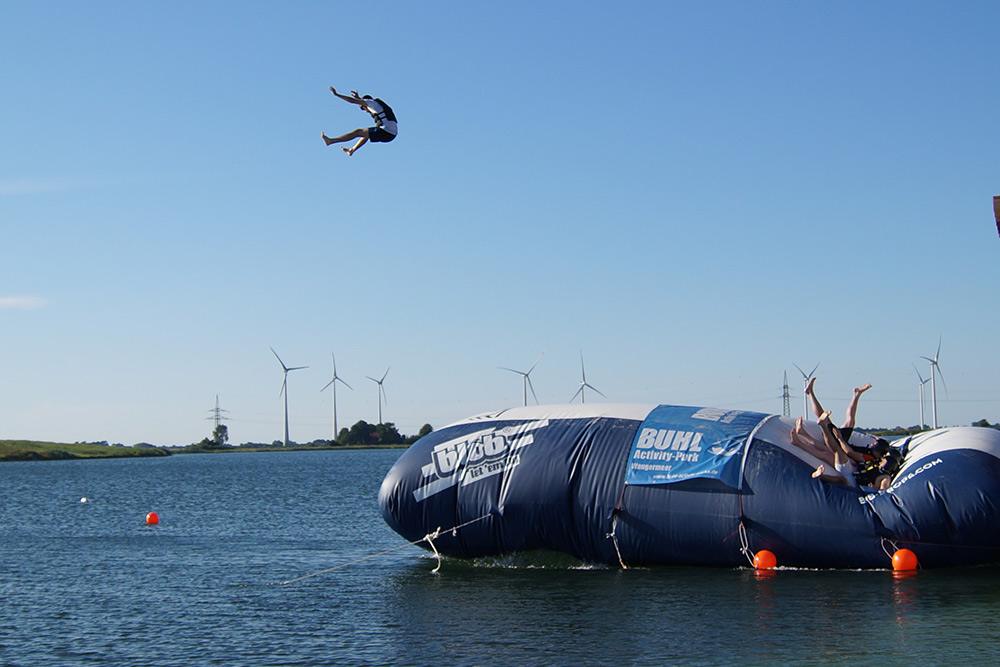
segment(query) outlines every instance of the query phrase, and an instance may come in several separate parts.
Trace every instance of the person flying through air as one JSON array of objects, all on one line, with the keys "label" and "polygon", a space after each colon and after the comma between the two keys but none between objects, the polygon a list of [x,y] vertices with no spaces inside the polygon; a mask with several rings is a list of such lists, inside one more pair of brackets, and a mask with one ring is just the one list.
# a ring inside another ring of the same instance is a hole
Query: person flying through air
[{"label": "person flying through air", "polygon": [[396,138],[398,132],[396,118],[391,108],[382,100],[369,95],[359,96],[357,91],[351,91],[351,96],[346,96],[338,93],[331,85],[329,90],[337,97],[345,101],[359,106],[373,117],[376,126],[365,128],[360,128],[339,136],[331,138],[326,136],[325,132],[321,133],[322,138],[327,146],[334,143],[342,143],[357,139],[356,143],[351,148],[343,147],[343,151],[350,156],[368,141],[387,143]]}]

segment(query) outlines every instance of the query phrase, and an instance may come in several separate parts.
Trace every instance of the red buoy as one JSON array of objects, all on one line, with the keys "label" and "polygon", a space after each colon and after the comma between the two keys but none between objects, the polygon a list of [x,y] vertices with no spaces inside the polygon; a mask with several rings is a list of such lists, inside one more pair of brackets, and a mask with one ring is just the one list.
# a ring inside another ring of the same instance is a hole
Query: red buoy
[{"label": "red buoy", "polygon": [[892,557],[892,565],[894,570],[899,571],[905,571],[916,570],[918,566],[918,561],[915,553],[908,549],[903,548],[896,551]]},{"label": "red buoy", "polygon": [[159,515],[155,512],[149,512],[146,517],[146,525],[155,525],[159,523]]},{"label": "red buoy", "polygon": [[776,557],[770,550],[759,550],[754,557],[754,567],[757,569],[771,569],[777,566]]}]

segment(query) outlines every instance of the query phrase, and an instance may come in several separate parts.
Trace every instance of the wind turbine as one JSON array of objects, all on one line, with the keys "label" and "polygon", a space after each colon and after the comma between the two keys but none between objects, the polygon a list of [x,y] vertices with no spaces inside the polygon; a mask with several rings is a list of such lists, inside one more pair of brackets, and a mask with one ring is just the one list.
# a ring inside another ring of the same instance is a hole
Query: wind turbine
[{"label": "wind turbine", "polygon": [[[817,369],[819,364],[817,363],[812,370],[807,374],[799,367],[793,363],[797,370],[802,374],[803,378],[804,391]],[[803,419],[808,420],[808,398],[804,392],[803,397],[804,410],[803,408]]]},{"label": "wind turbine", "polygon": [[271,346],[270,349],[281,365],[283,370],[283,381],[279,396],[284,394],[284,446],[287,447],[289,440],[288,413],[287,377],[290,371],[308,368],[307,366],[297,367],[287,367]]},{"label": "wind turbine", "polygon": [[332,379],[320,390],[322,391],[332,386],[333,418],[333,436],[332,441],[335,441],[339,433],[338,429],[336,399],[336,382],[340,382],[349,388],[353,390],[352,387],[337,375],[335,357],[332,352],[331,355],[333,362],[333,372]]},{"label": "wind turbine", "polygon": [[946,385],[940,370],[939,363],[939,358],[941,346],[941,340],[939,337],[939,344],[936,352],[934,358],[923,356],[921,357],[929,362],[931,366],[931,377],[930,377],[932,388],[931,387],[932,399],[932,425],[934,429],[938,428],[936,392],[936,385],[935,374],[941,377],[942,383],[947,392]]},{"label": "wind turbine", "polygon": [[582,379],[579,384],[579,388],[570,401],[571,404],[578,394],[581,398],[581,403],[585,403],[585,396],[584,389],[589,388],[602,396],[602,397],[607,398],[605,395],[586,381],[584,363],[581,349],[580,355],[581,361],[581,371]]},{"label": "wind turbine", "polygon": [[509,368],[502,367],[498,367],[499,369],[509,371],[522,376],[523,380],[523,405],[527,406],[527,393],[529,388],[538,405],[538,400],[530,380],[530,374],[533,370],[544,354],[544,350],[534,364],[530,367],[528,371],[524,372]]},{"label": "wind turbine", "polygon": [[383,384],[385,378],[389,371],[388,366],[386,371],[383,375],[381,379],[376,379],[366,375],[366,377],[374,382],[378,385],[377,389],[378,407],[378,423],[382,425],[382,401],[385,395]]},{"label": "wind turbine", "polygon": [[925,425],[924,406],[925,402],[924,395],[924,387],[927,382],[931,380],[931,378],[923,379],[918,370],[914,364],[914,368],[919,380],[919,389],[920,411],[920,428],[923,429]]}]

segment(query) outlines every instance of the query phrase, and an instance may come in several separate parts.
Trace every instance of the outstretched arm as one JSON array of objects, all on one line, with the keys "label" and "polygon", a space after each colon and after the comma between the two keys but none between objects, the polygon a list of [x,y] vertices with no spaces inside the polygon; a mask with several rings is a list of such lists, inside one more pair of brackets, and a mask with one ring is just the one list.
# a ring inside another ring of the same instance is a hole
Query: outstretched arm
[{"label": "outstretched arm", "polygon": [[350,96],[343,95],[337,92],[333,86],[328,87],[332,93],[337,97],[347,102],[361,106],[365,106],[365,101],[360,97],[356,91],[351,91],[352,95]]}]

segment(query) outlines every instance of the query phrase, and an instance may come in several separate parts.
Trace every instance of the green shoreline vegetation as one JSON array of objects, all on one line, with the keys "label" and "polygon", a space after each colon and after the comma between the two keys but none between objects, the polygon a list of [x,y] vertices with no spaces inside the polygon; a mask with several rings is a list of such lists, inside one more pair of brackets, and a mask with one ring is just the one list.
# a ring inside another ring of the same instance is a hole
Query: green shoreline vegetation
[{"label": "green shoreline vegetation", "polygon": [[60,443],[24,440],[0,440],[0,462],[12,461],[67,460],[104,458],[164,456],[175,454],[347,449],[372,448],[405,448],[434,429],[426,423],[416,435],[406,436],[400,434],[393,423],[369,424],[361,420],[350,428],[341,428],[336,440],[316,440],[309,443],[289,442],[288,446],[277,440],[270,443],[255,443],[251,442],[235,445],[228,445],[228,428],[223,424],[219,424],[210,436],[197,443],[184,446],[161,447],[146,443],[139,443],[132,446],[103,442],[81,443]]},{"label": "green shoreline vegetation", "polygon": [[0,461],[68,460],[102,458],[163,456],[170,455],[166,449],[146,444],[129,447],[104,443],[61,443],[21,440],[0,440]]},{"label": "green shoreline vegetation", "polygon": [[[0,440],[0,462],[9,461],[69,460],[84,459],[165,456],[174,454],[279,451],[328,450],[371,448],[405,448],[434,429],[426,423],[415,436],[402,436],[392,423],[373,425],[360,420],[349,429],[342,428],[336,440],[317,440],[303,444],[291,442],[287,447],[277,440],[269,444],[248,442],[240,445],[228,445],[228,428],[220,424],[209,438],[187,446],[161,447],[145,443],[128,446],[104,442],[88,443],[62,443],[22,440]],[[911,435],[930,429],[914,426],[909,427],[857,429],[874,435],[895,438]],[[970,426],[1000,429],[1000,423],[991,423],[983,418]]]}]

